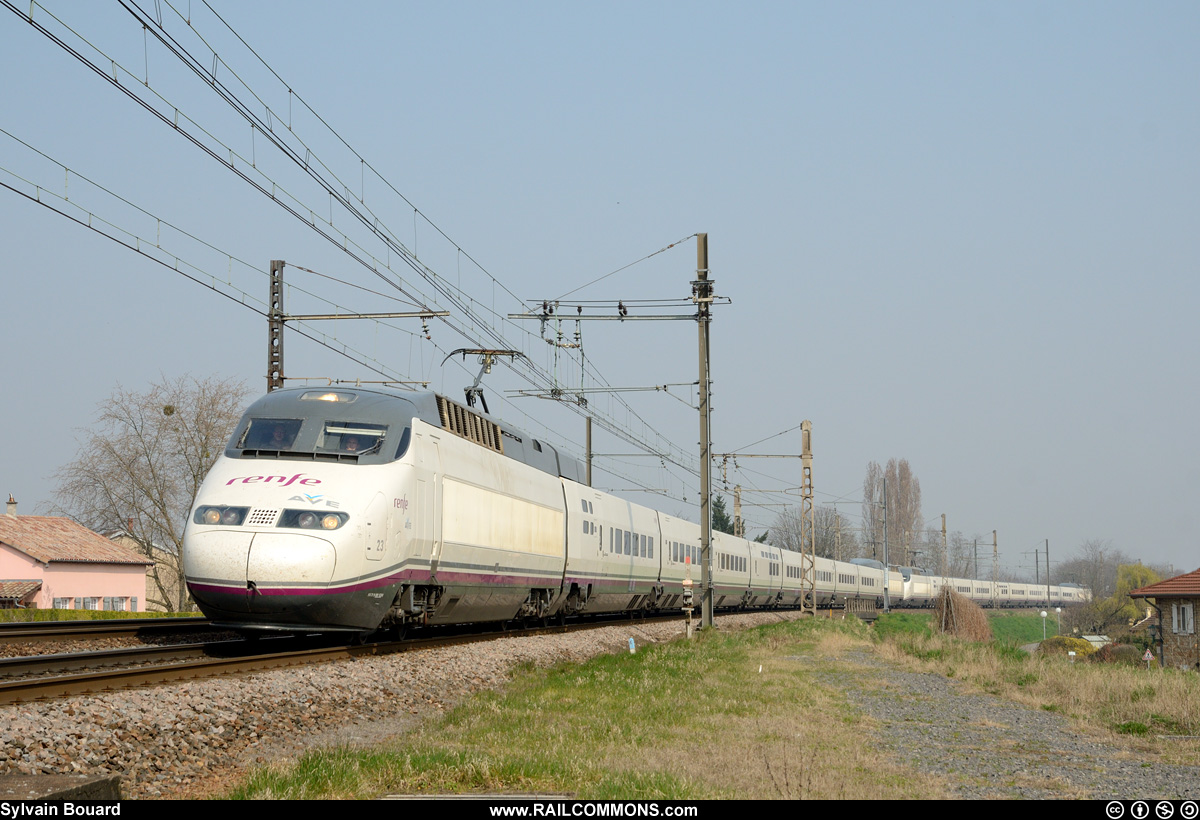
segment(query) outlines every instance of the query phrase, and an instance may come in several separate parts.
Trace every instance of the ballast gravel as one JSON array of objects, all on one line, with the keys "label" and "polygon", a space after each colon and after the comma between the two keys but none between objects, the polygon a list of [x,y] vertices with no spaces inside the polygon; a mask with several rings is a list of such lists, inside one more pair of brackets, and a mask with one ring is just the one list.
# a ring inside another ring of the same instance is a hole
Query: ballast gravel
[{"label": "ballast gravel", "polygon": [[[401,733],[410,722],[440,711],[470,693],[503,685],[517,665],[582,661],[600,654],[627,651],[630,637],[639,645],[676,639],[682,633],[682,620],[607,627],[555,635],[514,636],[486,642],[268,671],[43,702],[0,706],[0,775],[73,774],[120,774],[125,798],[188,798],[218,795],[247,765],[297,757],[311,748],[337,744],[373,743]],[[737,629],[793,617],[794,613],[754,613],[719,617],[720,628]]]},{"label": "ballast gravel", "polygon": [[[119,774],[125,798],[192,798],[219,795],[251,765],[295,758],[309,749],[336,744],[371,744],[402,733],[414,722],[435,714],[473,692],[503,685],[516,665],[578,662],[599,654],[627,651],[630,637],[639,645],[676,639],[682,630],[679,621],[617,626],[559,635],[517,636],[482,643],[55,700],[51,702],[0,706],[0,774]],[[902,671],[861,649],[819,665],[819,682],[844,692],[852,704],[874,719],[874,742],[896,761],[939,776],[952,794],[962,798],[1200,798],[1200,767],[1145,765],[1127,752],[1079,735],[1059,716],[962,690],[962,685],[939,676]],[[719,628],[732,630],[799,616],[793,612],[720,616]]]}]

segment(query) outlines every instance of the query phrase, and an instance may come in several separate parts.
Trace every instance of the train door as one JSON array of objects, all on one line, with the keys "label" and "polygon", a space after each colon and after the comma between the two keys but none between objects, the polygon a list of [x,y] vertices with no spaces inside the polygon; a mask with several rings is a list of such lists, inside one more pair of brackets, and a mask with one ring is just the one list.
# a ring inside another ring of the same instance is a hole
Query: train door
[{"label": "train door", "polygon": [[387,529],[385,525],[388,520],[383,493],[377,492],[366,510],[363,539],[365,552],[365,558],[369,561],[381,561],[385,554],[387,542]]},{"label": "train door", "polygon": [[438,560],[441,554],[441,462],[438,436],[427,433],[420,437],[424,439],[423,446],[418,447],[416,492],[417,496],[415,500],[416,510],[413,516],[415,549],[422,557],[427,555],[431,574],[436,576]]}]

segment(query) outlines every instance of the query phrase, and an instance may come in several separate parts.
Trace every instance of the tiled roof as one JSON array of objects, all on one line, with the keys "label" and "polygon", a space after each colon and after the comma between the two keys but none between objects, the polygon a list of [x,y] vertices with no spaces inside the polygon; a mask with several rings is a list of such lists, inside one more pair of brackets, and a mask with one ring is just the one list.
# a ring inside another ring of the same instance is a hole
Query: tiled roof
[{"label": "tiled roof", "polygon": [[67,518],[35,516],[14,516],[5,514],[0,516],[0,542],[13,548],[43,563],[58,562],[76,562],[118,564],[138,564],[149,565],[153,562],[125,547],[121,546]]},{"label": "tiled roof", "polygon": [[1130,597],[1144,598],[1149,597],[1159,598],[1200,596],[1200,568],[1192,572],[1177,576],[1130,592]]},{"label": "tiled roof", "polygon": [[33,580],[0,580],[0,600],[11,600],[18,601],[35,591],[41,587],[41,581]]}]

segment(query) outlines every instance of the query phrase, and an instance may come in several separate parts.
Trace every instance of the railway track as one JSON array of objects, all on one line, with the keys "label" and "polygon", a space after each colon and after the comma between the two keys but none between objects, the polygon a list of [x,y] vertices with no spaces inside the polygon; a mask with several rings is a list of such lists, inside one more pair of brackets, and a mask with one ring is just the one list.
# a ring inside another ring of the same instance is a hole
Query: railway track
[{"label": "railway track", "polygon": [[166,646],[152,646],[0,659],[0,704],[14,703],[117,690],[133,687],[349,659],[495,640],[518,635],[554,634],[568,631],[679,618],[674,615],[631,619],[606,619],[563,625],[494,629],[487,632],[454,632],[442,629],[439,634],[367,643],[330,645],[330,637],[286,637]]},{"label": "railway track", "polygon": [[31,641],[60,641],[123,637],[145,637],[212,630],[209,620],[202,617],[182,617],[178,618],[132,619],[120,619],[89,621],[54,621],[23,623],[0,623],[0,643],[7,643]]}]

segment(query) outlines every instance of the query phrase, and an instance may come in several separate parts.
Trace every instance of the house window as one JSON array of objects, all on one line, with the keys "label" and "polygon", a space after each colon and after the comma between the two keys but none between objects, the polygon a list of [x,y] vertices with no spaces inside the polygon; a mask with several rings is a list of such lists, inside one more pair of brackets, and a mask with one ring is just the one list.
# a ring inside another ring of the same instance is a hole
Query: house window
[{"label": "house window", "polygon": [[53,608],[66,610],[71,608],[71,599],[69,598],[57,597],[53,599]]},{"label": "house window", "polygon": [[1175,634],[1194,634],[1195,629],[1193,603],[1189,602],[1179,602],[1172,604],[1172,629]]}]

